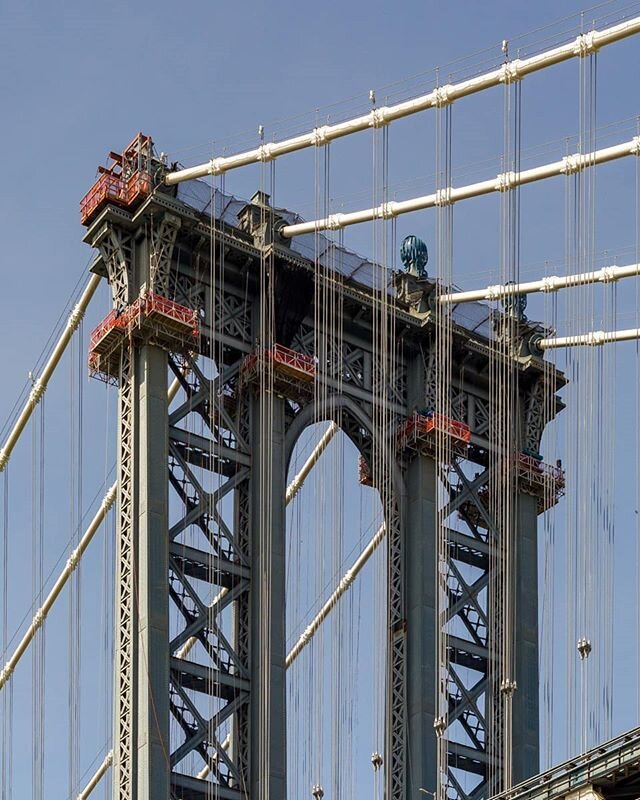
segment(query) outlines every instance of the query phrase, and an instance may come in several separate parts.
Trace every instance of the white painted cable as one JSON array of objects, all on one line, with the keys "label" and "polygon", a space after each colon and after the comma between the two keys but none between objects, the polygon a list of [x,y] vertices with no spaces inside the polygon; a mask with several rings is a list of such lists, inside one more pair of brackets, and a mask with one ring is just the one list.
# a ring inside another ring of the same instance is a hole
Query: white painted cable
[{"label": "white painted cable", "polygon": [[76,569],[82,555],[86,549],[115,500],[117,491],[117,484],[114,483],[105,496],[99,508],[76,548],[72,552],[65,567],[42,605],[36,612],[28,629],[13,654],[9,659],[0,673],[0,690],[3,687],[12,674],[16,666],[43,623],[53,604],[61,592],[67,581]]},{"label": "white painted cable", "polygon": [[13,450],[28,422],[33,412],[39,403],[47,387],[49,381],[60,361],[68,344],[83,318],[87,308],[101,280],[100,276],[94,274],[90,278],[78,302],[74,307],[69,316],[66,325],[59,338],[40,376],[35,382],[21,413],[0,450],[0,473],[6,466]]},{"label": "white painted cable", "polygon": [[456,84],[450,84],[436,88],[427,94],[413,98],[395,105],[375,108],[368,113],[343,122],[317,127],[305,134],[277,142],[262,143],[259,147],[227,157],[217,157],[203,164],[176,171],[165,176],[165,184],[170,185],[211,175],[215,176],[247,165],[267,162],[287,154],[315,146],[322,146],[336,139],[365,130],[382,127],[396,120],[433,108],[441,107],[459,99],[499,85],[515,81],[546,68],[577,57],[585,57],[605,46],[629,37],[640,32],[640,16],[610,27],[581,34],[573,40],[529,58],[510,60],[498,68]]},{"label": "white painted cable", "polygon": [[[83,535],[78,545],[72,552],[65,567],[42,605],[36,612],[28,629],[13,654],[0,672],[0,689],[2,689],[12,674],[21,658],[41,626],[58,596],[77,567],[80,559],[115,501],[117,493],[117,481],[109,489],[103,499],[98,510]],[[168,389],[168,398],[170,402],[179,389],[180,383],[176,378]]]},{"label": "white painted cable", "polygon": [[287,655],[285,660],[286,668],[290,666],[309,643],[326,617],[349,588],[382,541],[385,535],[386,529],[383,524],[375,534],[353,564],[347,571],[321,609],[305,630]]},{"label": "white painted cable", "polygon": [[430,194],[402,201],[389,201],[378,206],[348,213],[336,213],[327,217],[297,224],[284,226],[279,233],[285,238],[291,238],[299,235],[327,230],[338,230],[351,225],[382,219],[391,219],[400,215],[426,209],[454,204],[459,201],[498,192],[504,192],[519,186],[562,175],[571,175],[590,167],[631,155],[640,156],[640,135],[631,140],[586,154],[576,153],[566,156],[559,161],[517,172],[512,171],[498,174],[495,178],[459,187],[447,187]]},{"label": "white painted cable", "polygon": [[90,780],[83,790],[77,795],[77,800],[86,800],[97,786],[104,775],[113,762],[113,749],[107,755]]},{"label": "white painted cable", "polygon": [[446,305],[486,300],[491,301],[500,300],[510,296],[537,293],[550,293],[567,288],[572,288],[597,283],[611,283],[627,277],[632,277],[640,275],[640,264],[634,264],[623,266],[611,265],[595,271],[580,273],[564,276],[547,276],[535,281],[526,282],[515,284],[503,284],[491,286],[481,289],[440,295],[438,299],[440,304]]},{"label": "white painted cable", "polygon": [[629,329],[616,331],[595,331],[563,337],[544,338],[535,343],[537,348],[542,350],[578,346],[599,346],[610,343],[640,339],[640,328]]},{"label": "white painted cable", "polygon": [[315,465],[339,429],[337,425],[332,421],[300,470],[293,478],[286,491],[286,504],[290,503],[300,490],[304,482]]}]

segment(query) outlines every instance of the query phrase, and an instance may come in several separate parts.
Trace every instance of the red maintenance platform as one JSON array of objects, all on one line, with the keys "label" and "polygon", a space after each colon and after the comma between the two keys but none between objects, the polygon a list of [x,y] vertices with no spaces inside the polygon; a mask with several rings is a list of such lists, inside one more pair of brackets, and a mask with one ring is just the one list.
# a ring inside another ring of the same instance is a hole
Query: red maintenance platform
[{"label": "red maintenance platform", "polygon": [[401,425],[397,434],[397,446],[400,451],[404,451],[434,454],[438,435],[440,433],[444,434],[449,441],[453,453],[457,455],[466,455],[471,437],[471,433],[468,425],[445,415],[430,411],[425,413],[416,412]]},{"label": "red maintenance platform", "polygon": [[111,152],[108,157],[112,163],[106,167],[98,166],[99,178],[80,202],[81,223],[86,226],[94,219],[102,208],[110,203],[127,209],[134,208],[151,193],[152,183],[150,168],[153,157],[153,143],[150,137],[139,133],[121,154]]},{"label": "red maintenance platform", "polygon": [[175,354],[184,354],[196,350],[199,336],[199,322],[197,312],[160,295],[148,292],[140,296],[128,307],[122,311],[113,309],[91,334],[89,348],[89,368],[91,375],[110,382],[119,376],[121,350],[126,341],[132,340],[154,344]]},{"label": "red maintenance platform", "polygon": [[293,399],[301,395],[308,395],[312,393],[317,373],[316,361],[313,357],[288,348],[280,344],[276,344],[270,348],[259,348],[245,357],[241,371],[241,383],[245,385],[258,381],[262,377],[268,380],[273,376],[273,390]]}]

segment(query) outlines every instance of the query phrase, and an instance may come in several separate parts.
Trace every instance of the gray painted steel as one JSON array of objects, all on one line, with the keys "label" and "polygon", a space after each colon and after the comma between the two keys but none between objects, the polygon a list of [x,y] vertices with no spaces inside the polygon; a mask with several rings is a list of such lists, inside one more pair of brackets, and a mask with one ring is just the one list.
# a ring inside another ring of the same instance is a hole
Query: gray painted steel
[{"label": "gray painted steel", "polygon": [[[119,479],[118,574],[116,661],[115,796],[119,800],[162,800],[167,796],[204,800],[209,794],[230,799],[265,796],[278,800],[286,795],[284,474],[295,441],[306,425],[319,418],[334,419],[368,460],[381,449],[373,426],[376,373],[371,263],[345,251],[330,257],[343,268],[344,335],[339,355],[323,360],[318,381],[327,395],[326,407],[314,408],[311,395],[290,384],[271,390],[269,374],[247,385],[239,379],[243,358],[253,350],[260,331],[261,269],[276,281],[279,273],[312,279],[315,267],[304,252],[279,244],[257,220],[274,211],[215,196],[217,223],[212,231],[207,208],[185,195],[203,187],[185,184],[176,197],[158,190],[134,213],[108,206],[94,221],[85,239],[101,252],[94,269],[109,276],[116,307],[127,307],[144,283],[200,313],[201,331],[197,355],[166,355],[161,341],[122,348]],[[490,482],[489,423],[492,413],[487,375],[493,333],[487,308],[478,304],[455,317],[456,358],[451,389],[453,417],[470,425],[472,449],[449,464],[448,539],[450,572],[447,623],[455,627],[449,638],[449,793],[464,800],[478,800],[492,793],[487,768],[499,772],[499,734],[485,710],[495,703],[495,688],[488,683],[489,662],[500,620],[487,598],[487,587],[495,581],[491,553],[500,534],[484,499]],[[436,739],[434,729],[436,610],[435,584],[436,466],[432,451],[407,454],[379,467],[386,486],[389,620],[386,778],[387,800],[415,800],[417,789],[435,790]],[[515,776],[522,777],[537,769],[537,709],[536,499],[519,493],[516,619],[518,689],[514,703]],[[436,327],[427,302],[432,282],[397,287],[396,325],[400,343],[383,405],[397,426],[417,407],[434,406],[433,345]],[[520,377],[521,424],[528,445],[538,445],[545,425],[543,399],[562,385],[562,375],[543,385],[543,361],[514,351],[512,362]],[[285,344],[311,356],[316,339],[313,306],[282,313],[276,289],[273,313],[293,335]],[[182,385],[184,400],[169,416],[166,405],[166,363]],[[211,251],[225,280],[212,283]],[[200,778],[190,766],[192,753],[209,774]],[[180,658],[181,647],[195,638],[195,649]],[[141,594],[139,611],[134,608],[134,585]],[[231,748],[221,746],[230,726]],[[216,361],[216,370],[203,367],[208,360]]]}]

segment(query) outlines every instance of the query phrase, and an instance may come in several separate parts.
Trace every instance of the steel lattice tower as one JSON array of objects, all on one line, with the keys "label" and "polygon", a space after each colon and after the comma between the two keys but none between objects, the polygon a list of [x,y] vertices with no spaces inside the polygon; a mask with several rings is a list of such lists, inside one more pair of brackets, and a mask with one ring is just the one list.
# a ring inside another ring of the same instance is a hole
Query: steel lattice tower
[{"label": "steel lattice tower", "polygon": [[[285,496],[287,467],[297,438],[317,418],[336,421],[370,466],[375,447],[374,400],[373,289],[354,278],[341,280],[344,332],[342,351],[329,357],[326,400],[320,409],[307,385],[264,357],[277,343],[302,356],[314,357],[313,263],[276,234],[282,219],[261,193],[246,205],[220,195],[207,188],[200,194],[160,185],[166,167],[154,156],[150,139],[139,135],[83,206],[87,242],[99,252],[91,269],[108,278],[115,311],[92,341],[91,365],[94,373],[119,386],[119,423],[114,760],[114,798],[142,800],[266,797],[276,800],[286,797],[285,621]],[[494,546],[501,536],[489,499],[493,474],[489,430],[492,418],[489,379],[491,320],[481,326],[455,322],[453,333],[452,415],[471,430],[471,445],[441,470],[430,440],[414,436],[380,472],[384,475],[389,581],[386,796],[392,800],[418,797],[418,787],[436,788],[435,716],[437,603],[436,588],[437,482],[443,481],[449,496],[443,515],[450,521],[446,625],[449,631],[448,714],[448,795],[478,800],[492,794],[500,767],[500,726],[495,714],[498,694],[489,661],[502,625],[496,596]],[[513,574],[517,689],[513,703],[514,782],[538,772],[538,688],[537,519],[550,488],[525,459],[512,486],[518,548]],[[396,327],[403,346],[395,355],[394,385],[387,387],[388,412],[400,427],[415,410],[436,405],[434,283],[404,274],[397,279]],[[555,394],[563,379],[516,342],[509,351],[510,367],[518,376],[517,434],[522,448],[537,451],[545,425],[559,407]],[[170,412],[166,389],[169,373],[179,382],[186,399]],[[209,778],[185,773],[183,760],[195,750]],[[183,648],[195,638],[209,663],[189,659]],[[258,341],[265,312],[273,321],[274,341]],[[261,273],[269,283],[273,306],[265,309]],[[211,285],[212,255],[225,280]],[[197,532],[199,547],[183,542],[186,531]],[[205,426],[207,435],[193,433],[192,417]],[[177,632],[170,631],[171,614],[182,621]],[[231,722],[230,746],[220,731]],[[520,342],[534,331],[525,325]]]}]

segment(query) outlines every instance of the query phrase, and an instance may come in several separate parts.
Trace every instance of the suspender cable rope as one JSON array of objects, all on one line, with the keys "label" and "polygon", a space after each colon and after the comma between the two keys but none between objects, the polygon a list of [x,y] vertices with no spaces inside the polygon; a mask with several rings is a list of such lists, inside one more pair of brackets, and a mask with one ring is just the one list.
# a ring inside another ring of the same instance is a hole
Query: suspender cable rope
[{"label": "suspender cable rope", "polygon": [[[102,501],[100,506],[86,530],[78,545],[71,553],[64,569],[61,573],[41,607],[37,610],[30,625],[13,654],[0,672],[0,691],[14,671],[20,659],[28,647],[70,577],[76,569],[80,559],[115,501],[117,493],[117,481],[109,489]],[[176,378],[168,389],[168,400],[172,400],[177,392],[180,385]]]},{"label": "suspender cable rope", "polygon": [[454,304],[486,300],[490,301],[501,300],[508,297],[539,292],[544,293],[552,293],[565,288],[572,288],[597,283],[610,283],[621,279],[640,275],[640,264],[633,264],[623,266],[611,265],[595,271],[580,273],[564,276],[549,276],[533,281],[514,284],[498,284],[481,289],[440,295],[438,299],[441,304]]},{"label": "suspender cable rope", "polygon": [[165,178],[165,184],[170,185],[211,175],[216,175],[248,165],[270,161],[286,154],[312,147],[318,147],[348,135],[373,128],[383,127],[396,120],[433,108],[437,108],[459,99],[502,84],[515,81],[546,68],[577,57],[584,57],[605,46],[640,33],[640,17],[636,17],[610,27],[581,34],[571,41],[526,59],[516,59],[506,62],[496,69],[456,84],[449,84],[435,88],[429,93],[402,102],[396,105],[373,108],[369,113],[336,124],[317,127],[305,134],[278,142],[263,143],[259,147],[227,157],[214,158],[207,163],[170,173]]},{"label": "suspender cable rope", "polygon": [[634,328],[625,330],[613,331],[605,331],[599,330],[586,333],[562,337],[548,338],[544,338],[535,342],[535,345],[538,349],[543,350],[577,346],[598,346],[610,343],[625,341],[630,341],[640,339],[640,328]]},{"label": "suspender cable rope", "polygon": [[40,376],[35,382],[21,413],[13,427],[0,451],[0,472],[4,469],[19,438],[40,401],[47,387],[49,381],[60,361],[73,335],[80,323],[101,279],[99,275],[92,275],[89,280],[78,302],[70,314],[66,325],[55,347]]},{"label": "suspender cable rope", "polygon": [[353,212],[334,214],[321,219],[285,226],[280,231],[281,237],[290,238],[303,234],[327,230],[336,230],[352,225],[382,219],[387,219],[415,211],[453,204],[461,200],[482,196],[496,192],[504,192],[519,186],[558,176],[575,174],[589,167],[619,159],[631,155],[640,156],[640,137],[637,136],[628,141],[586,154],[576,153],[569,155],[558,161],[517,172],[509,171],[498,174],[495,178],[459,187],[448,186],[430,194],[402,201],[390,201],[374,207]]}]

